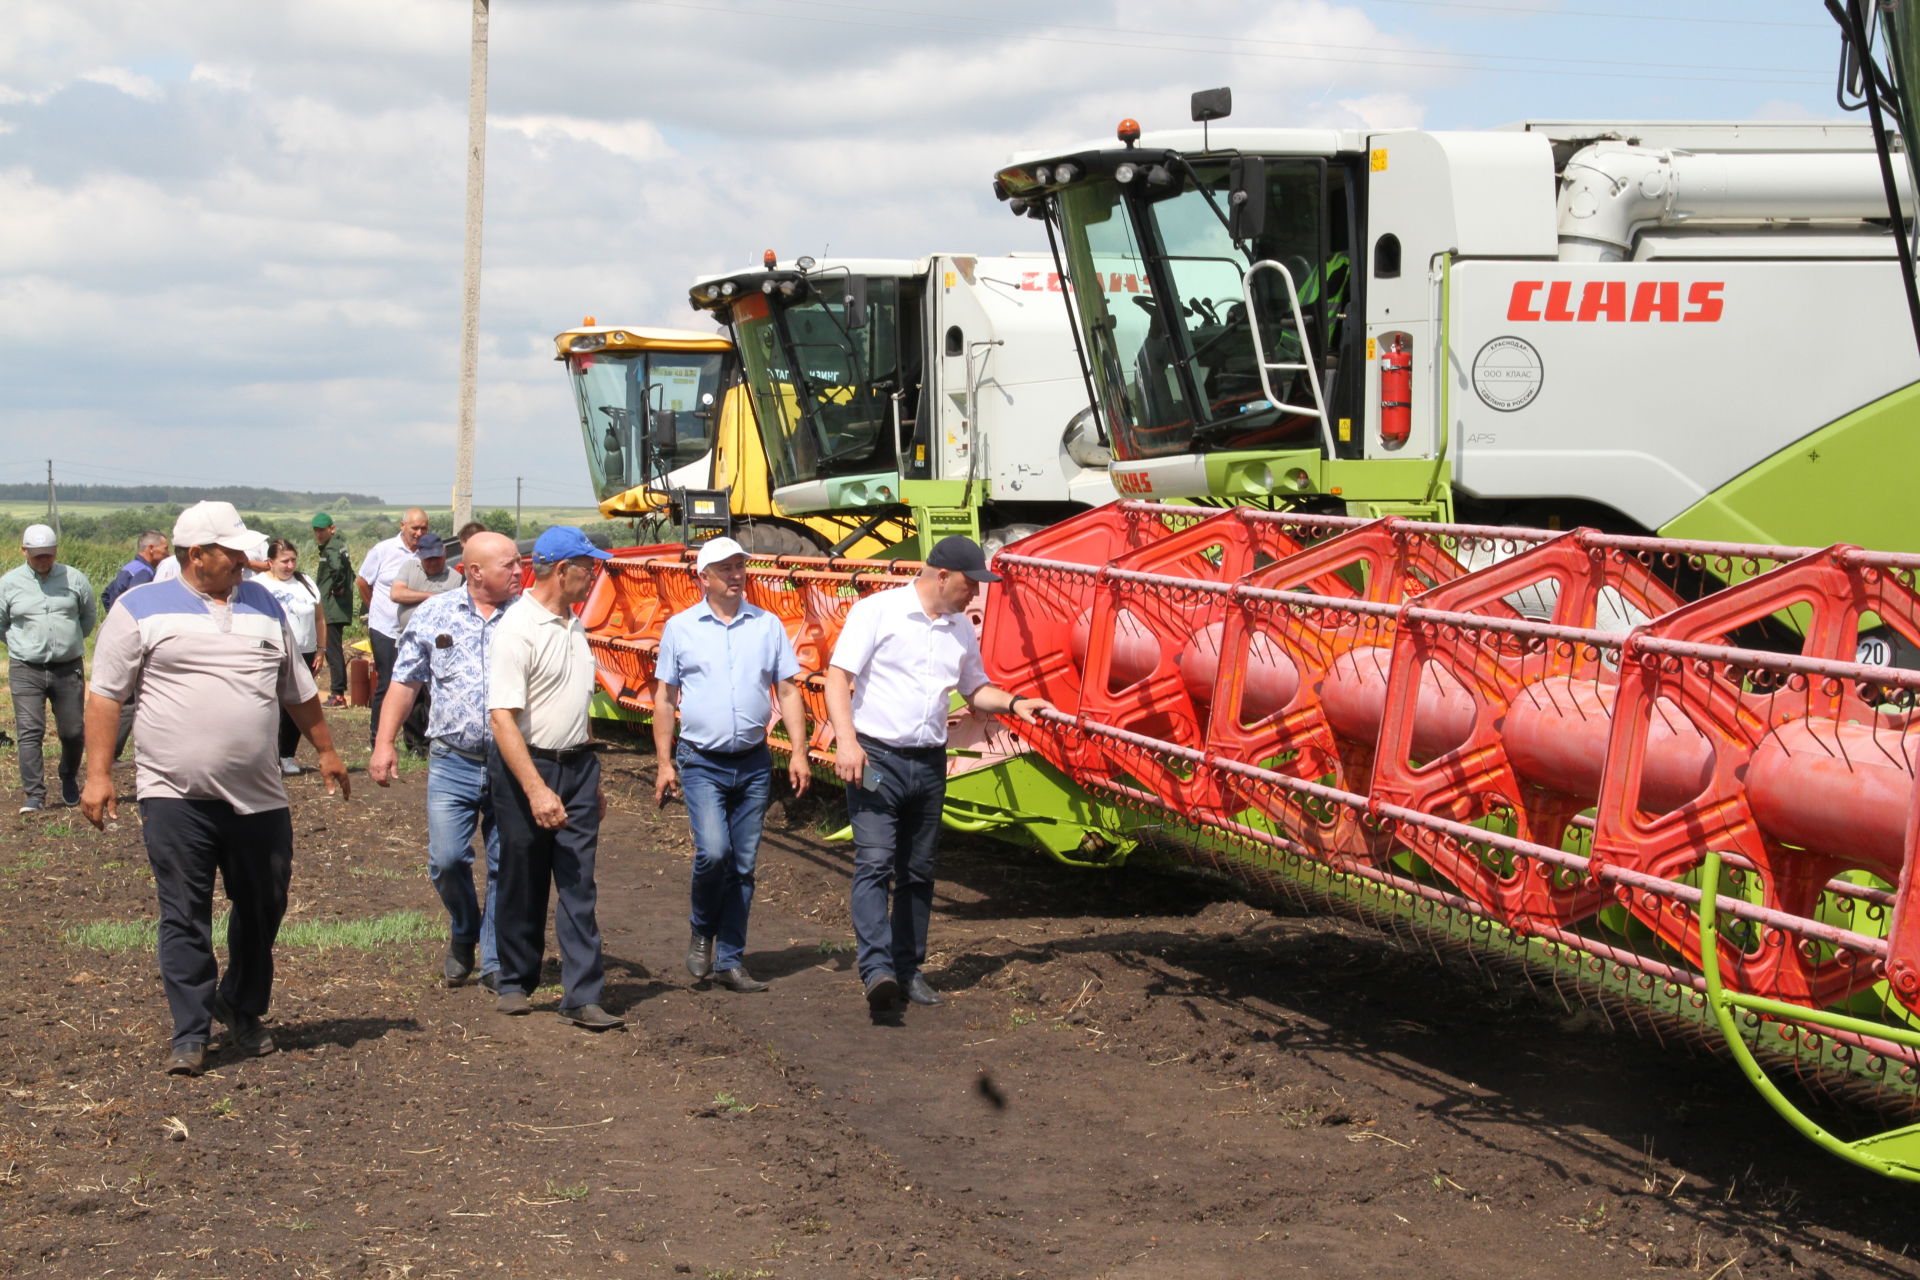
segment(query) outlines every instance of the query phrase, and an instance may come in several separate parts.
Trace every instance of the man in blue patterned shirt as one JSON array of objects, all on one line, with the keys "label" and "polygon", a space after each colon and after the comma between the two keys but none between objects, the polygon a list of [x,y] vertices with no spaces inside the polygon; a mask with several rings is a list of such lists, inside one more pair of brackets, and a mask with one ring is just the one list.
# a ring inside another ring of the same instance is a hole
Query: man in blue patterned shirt
[{"label": "man in blue patterned shirt", "polygon": [[[436,595],[416,607],[398,641],[390,691],[382,706],[368,774],[378,786],[389,787],[398,770],[394,742],[423,686],[430,688],[428,807],[430,878],[449,914],[450,938],[443,960],[443,975],[448,986],[462,986],[473,976],[477,959],[481,986],[496,988],[495,892],[500,856],[487,769],[491,730],[487,705],[490,636],[519,589],[520,565],[514,541],[498,533],[480,533],[465,543],[465,587]],[[478,825],[487,854],[487,893],[483,911],[474,887],[472,839]]]}]

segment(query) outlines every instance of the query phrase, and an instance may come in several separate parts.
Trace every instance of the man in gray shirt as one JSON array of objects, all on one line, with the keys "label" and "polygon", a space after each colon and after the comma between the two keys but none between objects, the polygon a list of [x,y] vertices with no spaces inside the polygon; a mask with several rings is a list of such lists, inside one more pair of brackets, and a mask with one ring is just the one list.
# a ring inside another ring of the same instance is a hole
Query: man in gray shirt
[{"label": "man in gray shirt", "polygon": [[9,653],[9,686],[14,706],[19,769],[24,795],[21,814],[42,810],[46,803],[42,749],[49,703],[62,749],[59,770],[62,803],[73,805],[80,799],[78,779],[83,753],[84,642],[95,626],[98,610],[93,587],[83,572],[57,562],[57,534],[46,524],[31,524],[22,533],[22,550],[26,563],[0,577],[0,638],[4,638]]},{"label": "man in gray shirt", "polygon": [[[159,964],[173,1024],[167,1072],[191,1076],[201,1071],[213,1018],[228,1026],[227,1047],[249,1056],[269,1055],[276,1048],[262,1021],[271,1001],[274,942],[288,902],[293,844],[290,811],[274,745],[281,706],[313,744],[328,792],[348,792],[346,769],[332,742],[314,683],[278,604],[262,584],[241,579],[257,539],[228,502],[201,502],[181,513],[172,536],[181,576],[125,595],[110,614],[96,645],[95,668],[86,710],[89,765],[81,811],[98,828],[119,815],[110,764],[122,705],[136,688],[136,785],[142,830],[159,902]],[[216,871],[231,903],[227,973],[221,981],[212,945],[211,912]]]}]

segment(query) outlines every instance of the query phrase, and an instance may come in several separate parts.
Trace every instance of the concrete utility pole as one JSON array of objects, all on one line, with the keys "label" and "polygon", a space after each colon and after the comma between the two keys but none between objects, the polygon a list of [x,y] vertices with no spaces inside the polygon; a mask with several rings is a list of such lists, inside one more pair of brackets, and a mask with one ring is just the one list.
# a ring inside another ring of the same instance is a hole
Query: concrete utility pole
[{"label": "concrete utility pole", "polygon": [[60,531],[60,522],[52,459],[48,460],[48,506],[51,524],[57,537]]},{"label": "concrete utility pole", "polygon": [[474,451],[484,185],[487,82],[487,55],[490,0],[473,0],[470,72],[467,172],[456,469],[453,491],[453,523],[456,530],[472,519]]},{"label": "concrete utility pole", "polygon": [[522,492],[523,477],[516,477],[516,498],[514,532],[515,539],[519,539],[521,524]]}]

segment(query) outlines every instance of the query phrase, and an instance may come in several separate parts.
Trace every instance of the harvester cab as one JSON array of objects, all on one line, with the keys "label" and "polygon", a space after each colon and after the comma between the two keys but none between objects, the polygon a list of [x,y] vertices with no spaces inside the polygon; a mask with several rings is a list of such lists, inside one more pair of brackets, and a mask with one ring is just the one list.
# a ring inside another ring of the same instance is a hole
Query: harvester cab
[{"label": "harvester cab", "polygon": [[670,511],[686,492],[708,493],[725,486],[715,445],[729,390],[737,381],[738,359],[725,335],[673,329],[597,326],[591,317],[583,325],[555,337],[556,358],[567,364],[596,496],[604,518],[634,518]]},{"label": "harvester cab", "polygon": [[1041,255],[994,258],[942,253],[914,260],[860,259],[780,263],[770,251],[761,269],[701,278],[690,289],[690,304],[730,327],[742,357],[772,477],[774,500],[787,512],[858,514],[875,521],[911,517],[919,550],[956,531],[999,543],[1111,497],[1102,442],[1094,438],[1087,398],[1056,276]]},{"label": "harvester cab", "polygon": [[691,539],[728,531],[753,552],[776,554],[872,556],[901,539],[905,527],[823,515],[791,517],[773,502],[768,468],[732,341],[724,333],[598,325],[588,321],[555,337],[556,356],[568,369],[596,496],[606,519],[663,517],[672,522],[676,536]]},{"label": "harvester cab", "polygon": [[1214,93],[1196,96],[1196,129],[1154,134],[1123,121],[1116,140],[1018,156],[998,172],[994,190],[1013,211],[1048,223],[1122,496],[1211,499],[1323,510],[1789,544],[1901,545],[1909,540],[1904,490],[1920,456],[1920,432],[1911,431],[1919,366],[1909,332],[1871,135],[1860,125],[1537,122],[1480,132],[1214,128],[1227,105]]}]

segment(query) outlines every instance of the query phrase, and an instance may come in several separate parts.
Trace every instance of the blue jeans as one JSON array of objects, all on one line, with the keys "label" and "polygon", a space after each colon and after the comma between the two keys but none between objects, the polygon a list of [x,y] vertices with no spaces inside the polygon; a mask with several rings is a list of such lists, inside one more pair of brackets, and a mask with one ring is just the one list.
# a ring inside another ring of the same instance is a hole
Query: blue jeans
[{"label": "blue jeans", "polygon": [[[499,842],[486,763],[471,761],[436,741],[430,749],[427,800],[430,879],[448,912],[451,936],[458,941],[479,944],[479,971],[484,974],[498,970],[495,928],[495,902],[499,863]],[[472,840],[478,824],[486,847],[487,890],[484,914],[477,900],[474,881]]]},{"label": "blue jeans", "polygon": [[676,750],[676,766],[689,815],[695,849],[692,874],[690,922],[693,932],[716,939],[714,969],[723,970],[740,967],[754,887],[754,872],[770,790],[771,754],[764,743],[741,753],[709,753],[683,742]]},{"label": "blue jeans", "polygon": [[904,983],[919,971],[925,960],[935,878],[936,847],[942,819],[946,779],[946,754],[943,748],[894,749],[862,736],[860,742],[867,754],[865,785],[846,787],[855,849],[850,908],[858,945],[857,966],[863,983],[884,971]]}]

